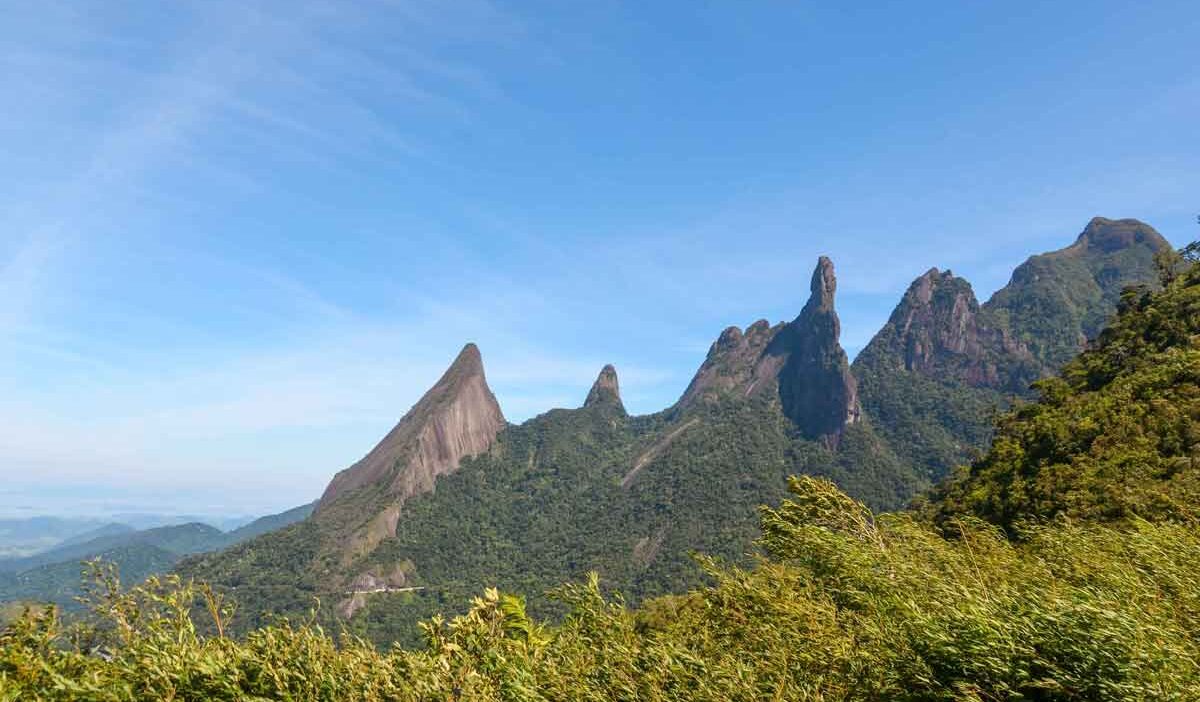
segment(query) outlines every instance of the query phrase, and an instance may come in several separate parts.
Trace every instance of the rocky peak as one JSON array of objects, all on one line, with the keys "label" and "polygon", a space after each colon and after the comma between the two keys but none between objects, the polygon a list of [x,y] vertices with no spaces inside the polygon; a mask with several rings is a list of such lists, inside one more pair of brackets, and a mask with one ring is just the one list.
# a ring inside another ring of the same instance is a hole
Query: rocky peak
[{"label": "rocky peak", "polygon": [[[811,307],[832,312],[837,285],[832,260],[825,256],[820,256],[810,282],[810,298],[805,308]],[[833,314],[833,320],[837,322],[836,314]]]},{"label": "rocky peak", "polygon": [[743,330],[735,326],[727,327],[711,346],[705,360],[676,406],[676,411],[680,411],[698,402],[712,402],[729,393],[743,398],[767,388],[774,387],[774,377],[781,363],[765,356],[766,349],[776,334],[783,328],[782,324],[773,326],[766,320],[758,320]]},{"label": "rocky peak", "polygon": [[486,381],[480,352],[474,344],[467,344],[438,381],[404,416],[392,430],[360,461],[335,475],[318,504],[317,516],[327,512],[345,497],[368,489],[384,497],[384,524],[371,526],[373,530],[390,533],[394,529],[400,506],[410,497],[433,490],[437,477],[457,470],[461,459],[487,450],[505,423],[501,410]]},{"label": "rocky peak", "polygon": [[1112,220],[1098,217],[1092,219],[1071,245],[1062,249],[1032,256],[1014,270],[1009,282],[982,305],[982,309],[1002,321],[1012,336],[1025,342],[1033,356],[1043,367],[1043,372],[1054,372],[1083,349],[1104,327],[1116,309],[1122,290],[1129,285],[1157,285],[1159,278],[1155,255],[1170,248],[1170,244],[1150,226],[1133,219]]},{"label": "rocky peak", "polygon": [[1031,361],[1027,350],[1011,338],[1006,331],[987,321],[968,281],[955,276],[952,272],[932,268],[913,281],[885,325],[861,354],[864,363],[883,363],[940,380],[952,380],[978,387],[1007,388],[1011,386],[1018,390],[1036,375],[1025,371],[1012,378],[1012,371]]},{"label": "rocky peak", "polygon": [[821,256],[811,279],[810,297],[798,317],[784,328],[771,342],[768,355],[787,358],[778,372],[778,385],[784,412],[807,437],[823,439],[835,447],[845,426],[859,421],[861,414],[855,380],[850,371],[847,357],[839,342],[840,324],[834,305],[836,278],[831,260]]},{"label": "rocky peak", "polygon": [[1156,250],[1169,248],[1170,244],[1153,227],[1136,219],[1123,219],[1113,220],[1102,217],[1094,217],[1085,228],[1071,248],[1078,248],[1093,252],[1110,253],[1138,245],[1148,246]]},{"label": "rocky peak", "polygon": [[624,408],[620,395],[618,378],[615,367],[610,364],[604,366],[590,390],[584,404],[585,408],[600,406],[615,406],[623,412]]}]

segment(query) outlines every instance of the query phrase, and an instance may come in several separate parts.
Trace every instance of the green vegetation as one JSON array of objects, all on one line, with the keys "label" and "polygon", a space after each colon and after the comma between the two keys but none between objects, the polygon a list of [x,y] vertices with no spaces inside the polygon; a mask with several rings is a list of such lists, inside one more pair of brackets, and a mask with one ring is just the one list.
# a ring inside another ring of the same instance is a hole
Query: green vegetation
[{"label": "green vegetation", "polygon": [[1157,280],[1156,254],[1171,251],[1170,245],[1151,227],[1136,220],[1113,220],[1094,218],[1072,247],[1032,257],[1016,269],[1009,284],[999,291],[983,306],[1000,327],[1010,330],[1019,341],[1027,345],[1035,357],[1048,369],[1057,369],[1076,356],[1086,340],[1095,338],[1107,323],[1126,287],[1147,284]]},{"label": "green vegetation", "polygon": [[[81,573],[87,566],[77,561],[71,561],[44,565],[16,574],[11,574],[0,582],[0,601],[37,601],[54,603],[63,608],[73,610],[79,608],[76,600],[81,594]],[[128,582],[140,582],[150,576],[167,571],[178,561],[179,555],[151,545],[137,543],[117,547],[94,554],[90,558],[115,565]]]},{"label": "green vegetation", "polygon": [[792,481],[793,498],[762,515],[764,559],[750,570],[703,562],[715,584],[631,610],[604,590],[594,577],[556,591],[566,617],[552,625],[528,616],[522,599],[489,589],[460,618],[425,622],[421,648],[382,651],[348,634],[332,636],[312,624],[279,622],[239,638],[198,636],[192,612],[204,612],[204,629],[221,630],[229,609],[218,596],[201,586],[154,580],[127,593],[102,585],[93,593],[98,618],[64,628],[51,612],[31,612],[0,634],[0,700],[687,700],[1180,700],[1200,698],[1200,540],[1191,526],[1140,522],[1125,528],[1067,522],[1032,528],[1023,542],[1010,542],[994,527],[969,519],[955,521],[951,539],[910,515],[876,516],[825,481],[805,478]]},{"label": "green vegetation", "polygon": [[983,305],[978,305],[968,281],[934,269],[916,280],[885,325],[853,363],[863,406],[895,453],[936,482],[955,468],[973,460],[989,446],[995,415],[1017,402],[1032,399],[1029,384],[1055,372],[1082,350],[1088,339],[1094,339],[1116,310],[1123,289],[1132,285],[1155,285],[1159,279],[1157,259],[1172,252],[1168,244],[1152,227],[1137,221],[1094,218],[1070,247],[1031,257],[1015,270],[1009,283]]},{"label": "green vegetation", "polygon": [[1093,347],[1066,366],[1060,377],[1039,382],[1041,400],[1004,417],[988,455],[936,491],[928,508],[940,520],[963,514],[974,515],[1010,529],[1024,519],[1048,519],[1059,515],[1100,520],[1152,519],[1194,520],[1200,513],[1200,334],[1200,270],[1194,266],[1157,293],[1144,287],[1129,289],[1122,297],[1118,314]]},{"label": "green vegetation", "polygon": [[[0,633],[0,700],[539,700],[1088,701],[1200,699],[1200,425],[1200,267],[1162,256],[1162,288],[1130,288],[1120,298],[1117,316],[1089,350],[1036,386],[1041,398],[1000,418],[991,450],[908,512],[878,515],[920,484],[866,421],[846,428],[836,450],[800,438],[776,396],[733,394],[653,417],[628,417],[615,402],[552,412],[502,433],[493,449],[440,480],[437,491],[409,499],[395,534],[370,553],[342,563],[321,545],[343,531],[327,518],[306,520],[220,553],[189,559],[174,577],[125,590],[101,570],[88,592],[92,615],[64,625],[53,608],[25,610]],[[347,595],[320,586],[332,569],[395,571],[412,591],[372,593],[349,622],[334,618],[331,605]]]},{"label": "green vegetation", "polygon": [[347,565],[324,557],[320,546],[341,532],[334,515],[323,516],[217,554],[194,557],[181,564],[179,574],[210,582],[240,604],[232,626],[239,631],[263,624],[265,613],[303,614],[321,599],[320,621],[332,626],[334,609],[348,594],[324,585],[330,572],[405,572],[406,585],[424,590],[367,595],[366,606],[348,622],[353,631],[383,645],[396,639],[410,645],[418,642],[416,623],[438,612],[461,612],[472,595],[489,585],[528,594],[532,613],[553,616],[564,611],[543,594],[565,581],[596,570],[605,586],[621,591],[634,603],[657,595],[682,592],[705,581],[690,554],[697,551],[739,563],[749,563],[758,534],[757,509],[785,498],[787,475],[798,473],[830,477],[851,494],[878,508],[896,509],[921,487],[865,424],[849,427],[837,452],[798,436],[795,426],[783,415],[778,398],[755,396],[701,404],[678,416],[629,417],[617,407],[603,404],[576,410],[556,410],[502,432],[491,452],[465,461],[458,472],[439,478],[437,491],[407,500],[394,538],[385,539],[373,553]]},{"label": "green vegetation", "polygon": [[238,543],[305,518],[311,513],[313,505],[309,504],[258,519],[231,532],[223,532],[209,525],[194,523],[137,530],[122,525],[105,524],[68,538],[55,547],[23,558],[0,559],[0,603],[27,600],[53,603],[68,610],[78,609],[81,563],[97,559],[117,565],[127,581],[136,582],[171,569],[184,555],[215,550]]},{"label": "green vegetation", "polygon": [[872,359],[861,356],[855,363],[854,370],[865,411],[902,460],[920,470],[932,481],[942,478],[955,467],[971,461],[989,444],[996,415],[1014,402],[1011,394],[983,387],[978,387],[872,363]]}]

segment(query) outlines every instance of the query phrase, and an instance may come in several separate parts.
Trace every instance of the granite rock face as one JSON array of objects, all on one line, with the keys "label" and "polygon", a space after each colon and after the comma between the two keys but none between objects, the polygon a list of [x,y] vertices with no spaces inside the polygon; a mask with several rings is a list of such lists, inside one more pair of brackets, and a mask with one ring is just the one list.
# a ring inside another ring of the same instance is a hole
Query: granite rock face
[{"label": "granite rock face", "polygon": [[835,445],[845,426],[858,422],[861,417],[855,381],[850,371],[847,357],[839,342],[840,324],[834,305],[836,282],[832,261],[821,256],[811,279],[809,299],[797,318],[790,323],[773,325],[762,319],[742,331],[736,327],[728,327],[711,347],[706,358],[675,409],[678,414],[699,403],[712,403],[730,395],[744,398],[763,393],[777,393],[785,413],[805,436]]},{"label": "granite rock face", "polygon": [[345,495],[368,489],[380,491],[386,496],[395,514],[388,519],[393,530],[399,506],[410,497],[433,490],[437,477],[456,471],[462,458],[485,452],[506,423],[500,408],[486,381],[480,353],[475,344],[467,344],[441,378],[364,458],[334,476],[318,503],[317,512],[318,517]]},{"label": "granite rock face", "polygon": [[980,307],[969,283],[950,272],[932,268],[912,283],[885,325],[864,350],[862,357],[945,382],[1019,392],[1039,376],[1039,371],[1030,352],[1005,329],[992,323]]},{"label": "granite rock face", "polygon": [[851,373],[847,356],[840,345],[840,322],[834,306],[836,282],[832,261],[823,255],[819,260],[810,283],[810,298],[799,315],[776,336],[767,351],[768,355],[787,356],[779,373],[778,386],[784,412],[806,437],[824,440],[835,447],[845,427],[861,420],[861,414],[856,381]]},{"label": "granite rock face", "polygon": [[711,403],[730,393],[743,397],[767,390],[773,390],[782,359],[767,356],[765,350],[784,325],[773,326],[765,320],[758,320],[743,331],[734,325],[724,330],[710,348],[706,358],[677,404],[677,408],[687,408],[699,403]]}]

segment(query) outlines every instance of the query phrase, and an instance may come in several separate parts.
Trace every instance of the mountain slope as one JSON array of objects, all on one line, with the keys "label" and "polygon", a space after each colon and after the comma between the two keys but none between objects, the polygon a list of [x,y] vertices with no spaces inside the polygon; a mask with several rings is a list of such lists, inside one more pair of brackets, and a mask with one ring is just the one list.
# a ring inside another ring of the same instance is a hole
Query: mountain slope
[{"label": "mountain slope", "polygon": [[84,566],[80,561],[97,559],[117,567],[122,582],[129,585],[140,583],[150,576],[168,571],[179,559],[179,554],[148,543],[131,543],[90,554],[87,559],[73,560],[42,565],[11,575],[0,582],[0,602],[21,601],[52,603],[69,610],[79,608],[76,598],[83,594],[83,585],[86,579]]},{"label": "mountain slope", "polygon": [[1060,250],[1032,257],[1015,270],[1009,283],[995,294],[983,307],[996,319],[996,324],[1009,330],[1016,340],[1027,346],[1046,372],[1053,372],[1080,352],[1088,341],[1099,333],[1115,310],[1122,291],[1126,286],[1152,283],[1158,279],[1154,258],[1157,253],[1171,250],[1170,244],[1149,225],[1133,219],[1112,220],[1096,216],[1091,220],[1072,245]]},{"label": "mountain slope", "polygon": [[233,545],[285,527],[308,518],[316,507],[316,501],[290,509],[283,512],[258,518],[247,524],[232,530],[226,533],[223,540],[225,545]]},{"label": "mountain slope", "polygon": [[[194,558],[181,565],[181,572],[235,590],[242,607],[244,625],[256,624],[267,611],[305,612],[318,597],[373,640],[414,639],[414,623],[490,583],[528,591],[535,611],[553,609],[542,593],[565,578],[593,570],[633,599],[682,590],[703,578],[689,554],[697,549],[741,562],[753,548],[759,505],[783,498],[789,473],[826,475],[877,507],[899,507],[921,486],[860,417],[845,355],[838,344],[832,263],[822,258],[814,272],[808,304],[793,322],[774,326],[764,323],[721,334],[680,403],[662,414],[629,417],[621,403],[616,369],[605,366],[581,408],[556,410],[498,432],[488,448],[436,476],[436,489],[413,494],[389,493],[397,473],[376,471],[377,481],[356,488],[378,500],[372,504],[337,489],[306,522],[223,553]],[[429,422],[454,395],[442,380],[401,422]],[[344,535],[358,524],[380,524],[382,514],[396,521],[369,549]],[[805,382],[822,388],[819,402],[796,407],[787,398],[801,396]],[[331,518],[354,510],[356,522]],[[410,452],[396,451],[401,472]],[[408,438],[421,434],[416,427],[401,427]],[[457,360],[447,377],[459,377]]]},{"label": "mountain slope", "polygon": [[1065,366],[1060,376],[1039,382],[1040,400],[1009,415],[1000,423],[991,450],[980,460],[934,491],[927,508],[940,522],[964,514],[979,517],[1011,530],[1022,519],[1048,519],[1058,516],[1102,520],[1153,519],[1194,520],[1200,516],[1200,324],[1200,270],[1195,266],[1158,293],[1143,287],[1128,290],[1122,297],[1118,314],[1093,347]]},{"label": "mountain slope", "polygon": [[1170,249],[1165,240],[1149,226],[1137,221],[1094,218],[1069,248],[1032,257],[1016,269],[1008,284],[980,306],[968,281],[933,268],[914,281],[885,325],[857,357],[852,368],[860,386],[863,406],[885,438],[906,461],[923,469],[935,481],[985,448],[991,435],[992,417],[1019,398],[1028,397],[1030,383],[1055,371],[1078,352],[1113,313],[1122,288],[1131,284],[1153,284],[1157,279],[1154,255]]},{"label": "mountain slope", "polygon": [[313,517],[329,526],[338,544],[330,544],[330,550],[338,552],[344,565],[369,552],[382,540],[393,534],[404,502],[413,496],[434,490],[437,477],[456,471],[462,458],[485,451],[506,423],[496,400],[487,384],[479,351],[475,344],[467,344],[442,377],[375,447],[361,460],[334,476],[317,505]]}]

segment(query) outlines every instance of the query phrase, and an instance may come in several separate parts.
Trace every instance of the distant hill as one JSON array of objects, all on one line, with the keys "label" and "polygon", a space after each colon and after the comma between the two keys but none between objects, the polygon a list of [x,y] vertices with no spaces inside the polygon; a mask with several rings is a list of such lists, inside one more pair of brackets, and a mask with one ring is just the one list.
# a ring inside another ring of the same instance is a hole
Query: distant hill
[{"label": "distant hill", "polygon": [[208,524],[190,523],[181,525],[162,527],[138,531],[128,531],[96,537],[86,541],[63,545],[25,558],[0,560],[0,569],[12,572],[22,572],[45,565],[82,560],[112,549],[135,544],[153,546],[168,552],[180,555],[218,548],[223,543],[224,533]]},{"label": "distant hill", "polygon": [[[81,560],[69,560],[40,566],[14,574],[9,574],[5,580],[0,580],[0,601],[11,601],[50,602],[71,610],[78,605],[74,598],[81,596],[85,570]],[[149,576],[167,571],[179,560],[179,554],[144,542],[121,545],[88,555],[86,560],[98,559],[116,566],[122,581],[129,584],[135,584],[143,581]]]},{"label": "distant hill", "polygon": [[249,523],[227,532],[224,538],[224,546],[233,545],[279,529],[307,518],[313,511],[317,503],[315,501],[280,513],[257,518]]},{"label": "distant hill", "polygon": [[16,519],[0,519],[0,558],[25,556],[57,545],[66,539],[103,526],[106,522],[92,518],[69,518],[40,516]]},{"label": "distant hill", "polygon": [[113,522],[87,531],[64,540],[55,546],[56,549],[84,543],[100,538],[118,536],[131,533],[137,530],[133,527],[126,524],[118,523]]},{"label": "distant hill", "polygon": [[137,530],[122,524],[106,524],[78,534],[49,549],[25,557],[0,559],[0,603],[19,600],[53,602],[65,607],[75,607],[74,598],[80,594],[82,562],[98,558],[116,565],[123,583],[137,583],[151,575],[168,571],[182,556],[220,549],[286,526],[307,517],[313,509],[313,504],[307,504],[281,513],[260,518],[229,532],[223,532],[207,524],[192,523]]}]

